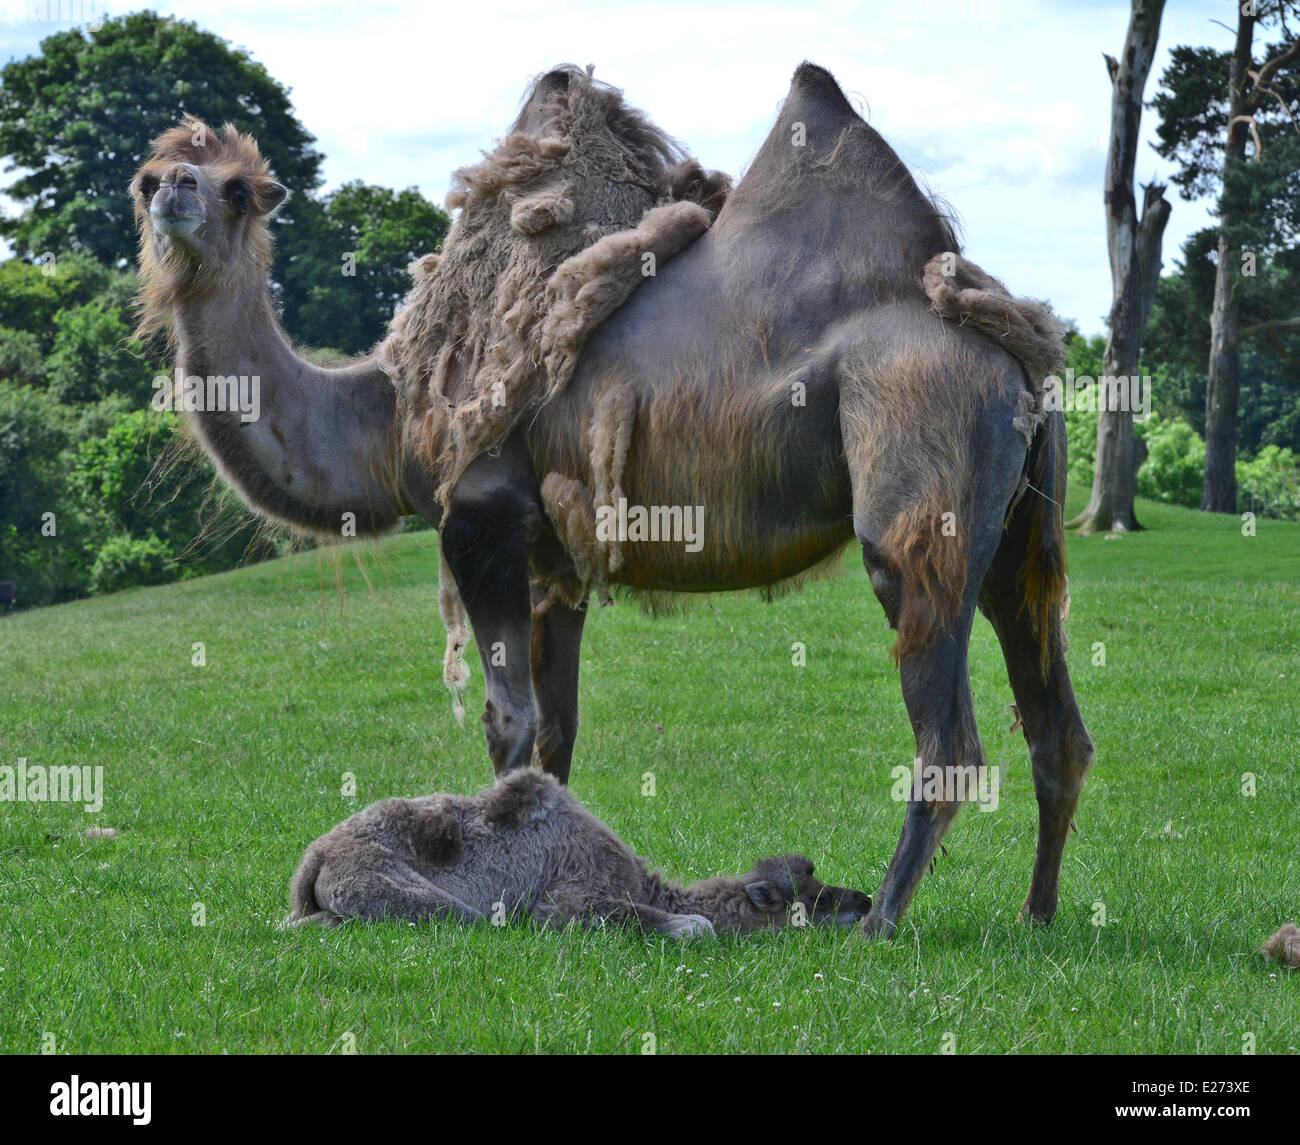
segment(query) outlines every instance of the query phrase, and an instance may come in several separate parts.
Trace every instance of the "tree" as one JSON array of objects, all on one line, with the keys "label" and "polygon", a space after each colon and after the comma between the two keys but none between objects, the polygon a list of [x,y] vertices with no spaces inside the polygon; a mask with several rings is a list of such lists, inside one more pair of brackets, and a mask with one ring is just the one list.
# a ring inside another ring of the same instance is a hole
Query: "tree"
[{"label": "tree", "polygon": [[280,231],[284,254],[281,296],[285,325],[297,339],[309,346],[335,348],[351,355],[369,349],[383,336],[395,309],[410,288],[408,265],[419,256],[437,249],[451,222],[446,214],[413,188],[398,192],[357,182],[346,183],[321,200],[301,205],[295,226]]},{"label": "tree", "polygon": [[[1293,319],[1300,290],[1300,247],[1289,247],[1268,255],[1259,250],[1256,275],[1239,275],[1236,292],[1241,322],[1241,386],[1236,428],[1238,458],[1271,443],[1300,451],[1300,324]],[[1160,280],[1155,311],[1144,344],[1144,353],[1159,381],[1157,397],[1162,410],[1182,417],[1200,434],[1205,433],[1206,375],[1210,343],[1209,321],[1215,288],[1218,228],[1207,228],[1191,235],[1183,246],[1181,264]]]},{"label": "tree", "polygon": [[[1201,508],[1208,511],[1236,512],[1236,477],[1237,423],[1240,393],[1241,279],[1257,274],[1259,259],[1295,236],[1300,219],[1300,152],[1295,142],[1300,95],[1291,68],[1300,58],[1300,42],[1290,37],[1286,16],[1297,9],[1287,0],[1241,0],[1235,42],[1231,55],[1204,48],[1177,48],[1162,82],[1167,90],[1152,102],[1161,114],[1159,154],[1182,162],[1183,170],[1174,177],[1187,199],[1218,190],[1218,229],[1205,402],[1206,457]],[[1256,69],[1252,55],[1256,24],[1274,17],[1282,27],[1285,42],[1268,49],[1266,62]]]},{"label": "tree", "polygon": [[126,189],[135,170],[146,157],[150,141],[187,111],[217,126],[227,120],[255,136],[281,181],[303,195],[318,187],[321,156],[313,147],[314,139],[295,118],[287,90],[244,52],[191,23],[145,11],[109,20],[96,30],[71,29],[42,40],[41,54],[8,63],[0,72],[0,154],[10,157],[6,171],[25,171],[5,192],[26,207],[18,216],[0,220],[0,231],[22,255],[37,257],[46,252],[85,251],[110,266],[132,260],[135,250],[135,230]]},{"label": "tree", "polygon": [[[1104,195],[1113,290],[1108,340],[1103,361],[1103,377],[1137,377],[1142,336],[1151,311],[1160,265],[1162,235],[1170,210],[1161,184],[1146,186],[1142,214],[1138,219],[1134,190],[1134,171],[1143,93],[1157,42],[1164,0],[1134,0],[1121,61],[1105,56],[1112,85],[1111,130]],[[1111,409],[1099,405],[1096,454],[1092,492],[1087,508],[1069,523],[1084,534],[1107,530],[1127,531],[1139,528],[1135,513],[1136,479],[1135,435],[1131,410]]]}]

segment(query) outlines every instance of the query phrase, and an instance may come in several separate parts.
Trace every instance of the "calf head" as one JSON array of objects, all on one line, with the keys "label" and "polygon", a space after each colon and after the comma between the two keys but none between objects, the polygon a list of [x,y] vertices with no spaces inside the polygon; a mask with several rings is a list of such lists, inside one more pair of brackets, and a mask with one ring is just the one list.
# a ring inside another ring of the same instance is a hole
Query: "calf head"
[{"label": "calf head", "polygon": [[833,925],[843,927],[853,927],[870,913],[872,902],[870,896],[853,889],[824,884],[814,876],[814,863],[805,856],[794,854],[763,859],[752,872],[741,879],[754,913],[753,927],[796,925]]}]

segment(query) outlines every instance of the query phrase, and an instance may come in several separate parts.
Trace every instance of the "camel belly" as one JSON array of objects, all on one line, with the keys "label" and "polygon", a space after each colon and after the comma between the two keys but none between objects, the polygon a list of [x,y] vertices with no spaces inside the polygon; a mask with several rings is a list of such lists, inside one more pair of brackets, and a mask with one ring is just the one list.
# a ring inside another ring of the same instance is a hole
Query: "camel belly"
[{"label": "camel belly", "polygon": [[835,554],[853,536],[851,490],[835,417],[818,416],[805,407],[789,412],[767,410],[767,416],[743,416],[740,410],[690,410],[693,416],[681,418],[681,406],[691,406],[690,395],[639,395],[630,432],[613,460],[601,443],[616,442],[618,433],[602,433],[598,413],[538,428],[528,436],[539,482],[552,472],[577,479],[592,494],[596,541],[612,554],[609,581],[636,589],[672,592],[705,592],[760,587],[796,576]]}]

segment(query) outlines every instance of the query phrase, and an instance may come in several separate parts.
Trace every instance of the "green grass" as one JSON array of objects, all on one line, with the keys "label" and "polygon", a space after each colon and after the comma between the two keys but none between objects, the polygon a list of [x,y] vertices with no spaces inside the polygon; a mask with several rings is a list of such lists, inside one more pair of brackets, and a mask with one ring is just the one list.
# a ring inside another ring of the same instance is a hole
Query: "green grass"
[{"label": "green grass", "polygon": [[[682,946],[628,934],[400,926],[280,932],[289,878],[307,842],[352,812],[383,796],[480,789],[491,776],[479,727],[482,679],[476,663],[465,730],[456,727],[442,683],[434,534],[395,537],[344,559],[342,616],[330,564],[313,553],[228,574],[23,614],[0,622],[0,764],[103,765],[106,804],[97,815],[67,804],[0,803],[0,1052],[35,1053],[49,1035],[64,1052],[339,1052],[353,1035],[357,1051],[639,1051],[652,1032],[659,1052],[938,1052],[951,1034],[956,1052],[1239,1053],[1248,1033],[1261,1053],[1300,1052],[1300,975],[1275,971],[1254,952],[1279,924],[1300,914],[1297,745],[1300,692],[1300,525],[1261,520],[1258,537],[1242,538],[1237,520],[1143,503],[1144,534],[1071,540],[1073,673],[1098,754],[1063,867],[1060,915],[1047,931],[1016,923],[1030,876],[1037,819],[1023,738],[1008,735],[1010,691],[990,627],[979,619],[972,648],[973,685],[989,760],[1004,770],[1000,809],[962,814],[894,943],[871,944],[842,933],[799,931]],[[592,614],[585,645],[574,791],[639,850],[680,879],[739,872],[764,853],[806,850],[824,878],[875,892],[898,836],[903,807],[890,800],[891,768],[911,763],[912,744],[883,617],[852,551],[842,575],[767,606],[751,595],[715,597],[680,616],[652,621],[627,602]],[[87,825],[115,826],[115,839],[85,840]],[[791,666],[793,642],[807,645],[807,667]],[[206,645],[206,667],[191,666],[193,643]],[[1258,776],[1255,797],[1240,794],[1246,771]],[[656,795],[642,796],[643,773],[654,772]],[[1093,666],[1093,643],[1105,643],[1106,666]],[[350,771],[357,797],[339,795]]]}]

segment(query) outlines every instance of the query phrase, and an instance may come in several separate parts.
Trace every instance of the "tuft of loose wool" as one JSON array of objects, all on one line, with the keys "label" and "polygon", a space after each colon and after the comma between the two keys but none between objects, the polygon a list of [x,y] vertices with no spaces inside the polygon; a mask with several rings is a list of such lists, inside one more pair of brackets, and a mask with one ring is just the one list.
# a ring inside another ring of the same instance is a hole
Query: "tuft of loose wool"
[{"label": "tuft of loose wool", "polygon": [[1283,925],[1263,946],[1262,953],[1276,960],[1282,965],[1291,969],[1300,969],[1300,929],[1294,921]]},{"label": "tuft of loose wool", "polygon": [[116,829],[111,827],[105,827],[93,826],[85,829],[83,836],[88,839],[99,838],[111,838],[116,837],[117,833]]}]

